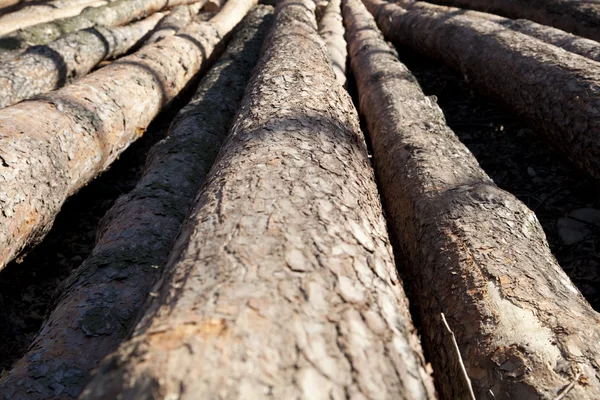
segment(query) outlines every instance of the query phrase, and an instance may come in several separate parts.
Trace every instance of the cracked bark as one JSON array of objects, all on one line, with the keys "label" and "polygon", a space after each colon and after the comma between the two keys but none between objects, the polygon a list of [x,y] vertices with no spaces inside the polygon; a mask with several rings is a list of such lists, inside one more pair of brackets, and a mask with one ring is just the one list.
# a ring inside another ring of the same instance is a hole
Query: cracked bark
[{"label": "cracked bark", "polygon": [[151,16],[139,22],[122,27],[109,28],[103,27],[90,28],[67,35],[48,45],[33,47],[19,56],[0,65],[0,109],[40,94],[46,93],[87,74],[102,61],[120,56],[128,51],[159,23],[164,14],[156,13]]},{"label": "cracked bark", "polygon": [[87,7],[96,7],[104,5],[109,2],[105,0],[57,0],[51,2],[40,4],[35,4],[4,15],[0,15],[0,36],[5,35],[16,30],[26,28],[33,25],[51,21],[56,19],[70,17],[78,15]]},{"label": "cracked bark", "polygon": [[379,200],[357,116],[350,97],[335,80],[324,45],[317,32],[312,0],[285,0],[277,6],[275,20],[229,136],[173,248],[166,267],[130,340],[103,362],[95,376],[82,394],[82,399],[113,399],[162,398],[195,399],[200,392],[207,398],[279,398],[332,399],[359,398],[433,399],[431,383],[396,271]]},{"label": "cracked bark", "polygon": [[0,61],[6,61],[16,56],[29,47],[35,45],[47,44],[67,34],[96,26],[116,26],[125,24],[150,15],[166,7],[172,7],[177,5],[194,3],[198,0],[118,0],[104,6],[86,9],[80,14],[74,17],[64,18],[22,29],[0,38]]},{"label": "cracked bark", "polygon": [[159,23],[149,36],[144,42],[144,44],[148,44],[155,43],[167,37],[172,36],[192,22],[192,21],[198,14],[204,3],[205,2],[201,1],[190,5],[184,5],[176,7],[164,18]]},{"label": "cracked bark", "polygon": [[600,125],[600,98],[595,94],[600,93],[600,73],[597,62],[503,27],[497,23],[450,12],[444,7],[431,6],[426,9],[405,9],[393,4],[384,5],[380,0],[364,0],[377,16],[377,21],[384,34],[395,43],[408,46],[423,54],[443,62],[464,76],[473,87],[503,103],[507,107],[528,122],[533,128],[559,151],[563,153],[578,167],[596,179],[600,179],[600,143],[596,138]]},{"label": "cracked bark", "polygon": [[[542,229],[533,212],[511,194],[498,188],[479,166],[476,160],[446,124],[442,111],[432,99],[425,96],[409,70],[397,60],[395,51],[388,47],[372,18],[358,1],[348,0],[344,7],[352,70],[357,82],[361,111],[366,119],[372,143],[375,168],[390,227],[414,295],[421,322],[424,345],[433,364],[436,381],[441,397],[449,400],[469,398],[450,336],[442,324],[440,313],[445,314],[454,333],[478,400],[540,399],[552,400],[581,373],[580,377],[565,399],[599,399],[600,395],[598,372],[600,357],[600,317],[584,299],[552,256]],[[398,8],[385,2],[368,1],[381,19],[393,17]],[[423,24],[429,34],[433,31]]]},{"label": "cracked bark", "polygon": [[559,0],[445,0],[431,0],[431,2],[439,4],[473,9],[503,15],[510,18],[521,18],[552,26],[577,35],[600,41],[600,4],[593,1]]},{"label": "cracked bark", "polygon": [[34,245],[45,235],[65,200],[110,165],[129,144],[141,136],[148,125],[161,109],[172,100],[197,73],[207,67],[213,54],[220,50],[224,35],[228,34],[254,5],[256,0],[230,0],[220,12],[208,22],[194,22],[179,34],[143,48],[138,52],[123,58],[57,91],[33,101],[28,101],[0,110],[0,182],[3,189],[0,193],[0,269],[28,246]]},{"label": "cracked bark", "polygon": [[322,18],[318,21],[319,32],[327,47],[333,69],[336,75],[336,79],[340,85],[346,86],[346,73],[347,45],[344,37],[345,31],[343,24],[341,13],[341,0],[331,0],[324,11]]},{"label": "cracked bark", "polygon": [[238,108],[253,67],[257,61],[262,40],[270,23],[271,7],[261,6],[253,9],[234,36],[225,53],[203,79],[191,102],[181,110],[171,125],[169,135],[151,149],[141,180],[130,193],[119,198],[101,222],[95,247],[91,255],[67,280],[63,286],[56,307],[46,320],[29,350],[4,379],[0,380],[0,392],[4,393],[3,400],[67,400],[77,396],[88,373],[103,357],[116,348],[131,325],[135,315],[147,295],[156,271],[166,262],[169,250],[195,196],[211,166]]},{"label": "cracked bark", "polygon": [[[568,33],[562,30],[533,22],[525,19],[519,19],[515,20],[488,13],[451,7],[446,7],[444,11],[478,18],[497,23],[512,30],[520,32],[535,38],[564,49],[570,52],[584,56],[595,61],[600,61],[600,43]],[[427,10],[436,9],[439,7],[425,2],[416,2],[409,0],[403,0],[395,2],[406,9],[413,8],[417,8]]]}]

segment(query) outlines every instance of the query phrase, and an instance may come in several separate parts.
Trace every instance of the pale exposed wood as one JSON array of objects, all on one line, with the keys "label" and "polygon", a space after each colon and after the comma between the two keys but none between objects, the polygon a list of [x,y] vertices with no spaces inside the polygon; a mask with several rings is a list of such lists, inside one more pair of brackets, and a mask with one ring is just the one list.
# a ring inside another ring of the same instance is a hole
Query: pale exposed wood
[{"label": "pale exposed wood", "polygon": [[0,15],[0,36],[5,35],[16,30],[26,28],[33,25],[51,21],[56,19],[70,17],[78,15],[87,7],[97,7],[108,4],[108,0],[56,0],[51,2],[29,6],[8,14]]},{"label": "pale exposed wood", "polygon": [[[234,36],[225,53],[203,79],[192,101],[180,111],[172,123],[167,137],[151,149],[140,181],[132,191],[119,198],[100,223],[96,244],[91,254],[78,269],[74,271],[64,284],[54,310],[46,319],[37,337],[28,351],[0,383],[0,392],[5,395],[1,400],[20,400],[18,393],[28,393],[27,400],[67,400],[79,394],[86,376],[105,355],[116,348],[135,319],[136,312],[141,307],[157,271],[164,266],[170,248],[184,218],[207,174],[235,116],[270,22],[271,7],[263,6],[254,9]],[[45,371],[43,376],[34,372]]]},{"label": "pale exposed wood", "polygon": [[204,2],[201,1],[190,5],[183,5],[175,7],[169,14],[162,19],[150,35],[145,40],[144,44],[149,44],[157,42],[175,34],[189,24],[196,16],[202,7]]},{"label": "pale exposed wood", "polygon": [[0,39],[0,62],[10,59],[32,45],[47,44],[69,33],[96,26],[116,26],[125,24],[147,16],[168,6],[172,7],[177,5],[194,3],[198,0],[117,0],[104,6],[86,9],[77,16],[55,20],[16,31]]},{"label": "pale exposed wood", "polygon": [[[389,224],[418,311],[424,345],[433,365],[437,386],[443,399],[470,399],[469,393],[452,340],[439,316],[443,312],[456,337],[462,359],[478,400],[553,399],[582,372],[581,378],[569,394],[569,399],[588,400],[600,398],[600,382],[597,368],[600,361],[600,317],[585,300],[560,267],[551,253],[542,229],[534,213],[511,194],[498,188],[479,166],[477,161],[446,124],[444,115],[433,99],[424,95],[415,79],[384,40],[372,18],[357,0],[347,0],[344,7],[352,72],[356,79],[361,112],[365,117],[372,144],[374,165]],[[405,36],[409,30],[423,30],[423,37],[432,42],[445,43],[438,27],[421,19],[399,22],[408,14],[394,5],[375,0],[365,0],[386,31]],[[443,33],[444,38],[460,38],[463,52],[470,48],[470,37],[461,30]],[[473,51],[485,51],[475,45]]]},{"label": "pale exposed wood", "polygon": [[143,48],[135,54],[123,58],[51,94],[33,101],[23,102],[0,111],[0,185],[3,189],[0,193],[0,268],[28,246],[36,243],[47,231],[64,201],[103,170],[132,142],[137,139],[160,110],[201,70],[206,67],[209,59],[222,43],[222,39],[244,16],[254,4],[256,0],[230,0],[218,15],[209,22],[192,23],[180,34]]},{"label": "pale exposed wood", "polygon": [[433,399],[431,384],[396,271],[374,179],[351,97],[336,81],[316,25],[313,0],[284,0],[277,6],[275,22],[232,129],[175,244],[163,274],[131,339],[103,362],[80,399],[135,399],[152,398],[188,400],[201,398],[214,399]]},{"label": "pale exposed wood", "polygon": [[120,56],[127,52],[157,25],[165,14],[156,13],[142,21],[121,27],[95,27],[73,33],[59,39],[51,44],[35,47],[7,62],[0,64],[0,109],[28,98],[51,91],[87,74],[102,61]]}]

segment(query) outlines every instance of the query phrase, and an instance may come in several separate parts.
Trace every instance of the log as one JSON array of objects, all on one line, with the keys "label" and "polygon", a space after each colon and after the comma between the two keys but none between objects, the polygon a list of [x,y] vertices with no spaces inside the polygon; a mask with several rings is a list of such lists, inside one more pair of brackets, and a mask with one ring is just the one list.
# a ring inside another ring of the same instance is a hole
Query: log
[{"label": "log", "polygon": [[204,7],[204,11],[209,12],[215,12],[219,10],[222,6],[224,2],[223,0],[207,0],[205,5]]},{"label": "log", "polygon": [[147,44],[155,43],[162,40],[167,37],[172,36],[192,22],[202,7],[204,2],[201,1],[190,5],[182,5],[174,8],[167,16],[163,18],[145,41],[144,43]]},{"label": "log", "polygon": [[125,57],[57,91],[33,101],[28,101],[0,110],[0,185],[4,188],[0,192],[0,269],[27,247],[33,245],[41,239],[51,226],[55,216],[66,199],[109,166],[128,145],[142,135],[145,129],[162,108],[172,100],[197,73],[207,67],[209,60],[221,47],[223,37],[231,31],[255,3],[255,0],[230,0],[217,15],[208,22],[191,23],[182,33],[145,47],[133,55]]},{"label": "log", "polygon": [[168,6],[172,7],[177,5],[194,3],[198,0],[118,0],[104,6],[95,8],[87,8],[80,14],[74,17],[64,18],[22,29],[0,38],[0,61],[5,61],[12,58],[30,46],[47,44],[66,34],[96,26],[116,26],[125,24],[147,16]]},{"label": "log", "polygon": [[493,22],[449,12],[443,7],[430,6],[430,10],[414,9],[405,10],[394,4],[385,5],[379,0],[365,0],[364,2],[373,14],[377,13],[377,21],[385,36],[395,43],[410,47],[427,56],[443,62],[464,76],[473,87],[502,103],[529,123],[538,133],[582,170],[596,179],[600,179],[600,142],[596,139],[600,128],[600,98],[594,94],[600,92],[600,71],[598,63],[501,26]]},{"label": "log", "polygon": [[51,2],[40,4],[32,4],[31,6],[25,7],[15,12],[5,14],[0,16],[0,37],[16,30],[26,28],[38,24],[61,18],[71,17],[79,14],[87,7],[98,7],[109,3],[105,0],[56,0]]},{"label": "log", "polygon": [[[509,29],[520,32],[548,43],[564,49],[570,52],[584,56],[595,61],[600,61],[600,43],[568,33],[559,29],[540,24],[524,19],[519,19],[515,20],[498,16],[493,14],[450,7],[446,7],[443,9],[447,12],[484,19],[490,21],[495,22]],[[408,0],[395,1],[405,9],[416,8],[427,10],[436,9],[439,7],[425,2],[416,2]]]},{"label": "log", "polygon": [[341,0],[331,0],[325,10],[322,17],[318,23],[319,33],[327,46],[332,66],[339,84],[345,87],[346,83],[346,72],[347,50],[347,45],[344,37],[345,31],[343,24],[341,13]]},{"label": "log", "polygon": [[313,0],[284,0],[277,5],[275,20],[233,126],[191,214],[174,245],[167,265],[130,340],[104,360],[81,396],[81,400],[102,399],[176,398],[186,400],[202,397],[216,399],[305,399],[378,398],[434,399],[430,381],[393,260],[378,195],[356,112],[350,97],[336,81],[324,45],[317,32]]},{"label": "log", "polygon": [[565,31],[600,42],[600,3],[593,1],[565,0],[452,0],[429,0],[433,3],[471,9],[498,14],[514,19],[521,18],[552,26]]},{"label": "log", "polygon": [[[79,394],[84,379],[103,357],[116,348],[128,329],[148,292],[156,271],[164,266],[173,241],[209,170],[239,106],[247,83],[258,57],[262,40],[270,24],[271,7],[263,6],[253,9],[233,38],[225,53],[203,79],[192,101],[181,110],[171,125],[168,137],[151,148],[141,180],[131,192],[119,198],[101,222],[94,250],[78,269],[73,272],[64,285],[56,307],[46,320],[33,344],[5,378],[0,381],[0,392],[8,394],[7,400],[20,400],[18,393],[29,393],[27,400],[53,399],[58,400],[74,398]],[[43,376],[34,372],[44,370]],[[58,394],[56,388],[63,389]]]},{"label": "log", "polygon": [[[600,358],[600,318],[575,287],[553,257],[542,229],[534,213],[510,193],[498,188],[479,166],[475,158],[445,123],[444,115],[433,99],[424,95],[417,81],[387,45],[372,18],[357,0],[347,0],[344,6],[351,69],[356,80],[361,112],[365,118],[372,144],[373,158],[390,231],[410,285],[420,322],[424,346],[432,362],[438,390],[442,399],[472,399],[451,337],[440,318],[443,312],[455,336],[476,400],[536,399],[553,400],[573,384],[565,399],[591,400],[600,398],[600,382],[597,369]],[[399,7],[384,2],[368,1],[381,18],[393,18]],[[430,24],[423,27],[431,34]],[[430,40],[438,40],[435,33]]]},{"label": "log", "polygon": [[157,13],[139,22],[122,27],[107,28],[103,27],[90,28],[67,35],[48,45],[35,46],[15,58],[0,65],[0,109],[5,107],[61,87],[70,82],[87,74],[102,61],[120,56],[127,52],[151,31],[163,17],[163,13]]}]

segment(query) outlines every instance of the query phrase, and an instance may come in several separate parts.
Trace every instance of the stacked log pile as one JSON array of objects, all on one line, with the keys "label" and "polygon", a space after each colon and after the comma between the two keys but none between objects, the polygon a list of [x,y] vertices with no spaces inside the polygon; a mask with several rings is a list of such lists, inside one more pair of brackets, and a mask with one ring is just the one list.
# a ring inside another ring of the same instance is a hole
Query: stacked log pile
[{"label": "stacked log pile", "polygon": [[360,399],[595,400],[600,398],[600,316],[589,304],[555,258],[535,213],[506,188],[498,187],[450,127],[435,98],[426,94],[409,68],[400,61],[408,48],[451,68],[465,78],[469,87],[501,103],[594,180],[600,179],[600,67],[596,5],[568,0],[520,2],[514,1],[434,0],[441,5],[409,0],[269,0],[276,8],[249,0],[0,0],[0,278],[45,237],[65,202],[101,174],[168,109],[172,109],[163,138],[151,148],[138,180],[110,206],[96,229],[94,247],[59,286],[37,333],[8,369],[0,372],[0,400],[224,399],[237,398]]}]

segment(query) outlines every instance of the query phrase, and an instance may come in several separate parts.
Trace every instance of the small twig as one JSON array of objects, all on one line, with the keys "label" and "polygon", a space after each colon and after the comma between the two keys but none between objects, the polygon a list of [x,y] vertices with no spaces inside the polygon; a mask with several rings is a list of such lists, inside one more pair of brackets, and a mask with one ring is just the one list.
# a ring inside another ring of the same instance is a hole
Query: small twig
[{"label": "small twig", "polygon": [[468,389],[470,394],[471,400],[476,400],[476,398],[473,390],[471,381],[467,373],[466,368],[462,359],[458,345],[455,336],[448,323],[445,317],[444,313],[441,313],[441,317],[444,325],[447,330],[451,335],[454,347],[458,358],[459,364],[461,368],[463,376],[467,384]]},{"label": "small twig", "polygon": [[573,381],[560,393],[559,392],[558,396],[553,399],[556,400],[560,400],[564,399],[569,392],[573,389],[575,385],[578,381],[582,374],[580,371],[575,377]]}]

